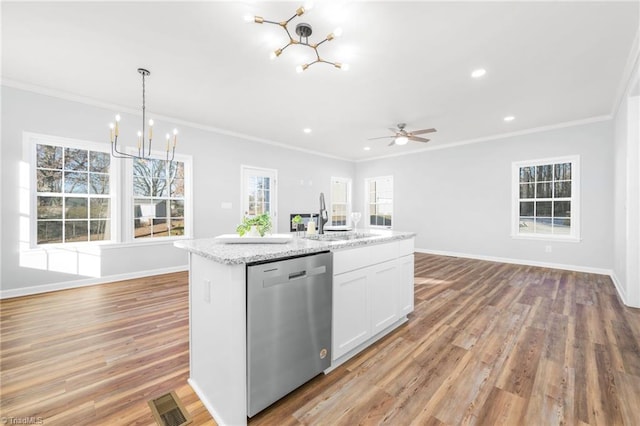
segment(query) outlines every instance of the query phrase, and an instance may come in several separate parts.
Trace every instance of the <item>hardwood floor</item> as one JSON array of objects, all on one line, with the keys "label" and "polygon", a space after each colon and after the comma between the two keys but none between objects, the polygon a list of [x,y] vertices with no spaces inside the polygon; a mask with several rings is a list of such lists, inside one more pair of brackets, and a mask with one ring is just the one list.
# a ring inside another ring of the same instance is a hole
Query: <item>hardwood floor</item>
[{"label": "hardwood floor", "polygon": [[41,418],[45,425],[102,425],[155,424],[146,401],[175,389],[193,418],[195,424],[215,424],[187,383],[189,358],[188,353],[188,276],[186,272],[5,300],[1,301],[1,342],[0,351],[1,389],[0,416],[21,419],[26,417]]},{"label": "hardwood floor", "polygon": [[[421,254],[416,254],[415,281],[415,310],[409,322],[333,372],[319,376],[249,421],[250,425],[287,425],[310,424],[335,425],[370,424],[409,425],[475,424],[486,425],[639,425],[640,417],[640,310],[623,306],[607,276]],[[96,424],[154,424],[146,400],[175,389],[194,419],[193,425],[215,424],[186,382],[188,375],[188,333],[187,274],[181,273],[1,301],[2,338],[0,356],[2,386],[1,417],[41,417],[45,425]]]}]

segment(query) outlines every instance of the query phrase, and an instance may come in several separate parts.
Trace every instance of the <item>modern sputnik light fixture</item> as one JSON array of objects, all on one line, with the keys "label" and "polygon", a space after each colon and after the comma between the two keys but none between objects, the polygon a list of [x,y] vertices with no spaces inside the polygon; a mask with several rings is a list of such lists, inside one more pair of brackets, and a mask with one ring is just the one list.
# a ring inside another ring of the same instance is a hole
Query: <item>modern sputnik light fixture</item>
[{"label": "modern sputnik light fixture", "polygon": [[301,6],[296,10],[295,14],[285,21],[278,22],[267,20],[260,16],[249,17],[248,20],[260,24],[267,23],[280,26],[286,33],[289,39],[287,44],[271,53],[271,59],[274,59],[282,54],[285,49],[293,45],[300,45],[308,47],[314,51],[316,59],[314,61],[296,66],[296,72],[303,72],[310,66],[317,63],[324,63],[332,65],[337,68],[347,71],[349,68],[348,64],[329,61],[321,58],[317,49],[324,43],[330,41],[342,34],[341,28],[338,28],[326,36],[323,40],[318,43],[309,43],[308,37],[313,33],[311,24],[301,22],[297,24],[295,28],[295,33],[298,37],[297,40],[293,38],[289,30],[288,25],[293,19],[302,15],[310,8]]},{"label": "modern sputnik light fixture", "polygon": [[[142,159],[147,159],[151,158],[151,148],[153,136],[153,121],[151,118],[148,122],[149,127],[147,135],[145,132],[146,117],[145,78],[150,75],[150,71],[143,68],[137,68],[142,77],[142,130],[137,132],[137,155],[127,153],[118,149],[118,144],[120,115],[116,113],[115,120],[115,124],[110,122],[110,132],[111,152],[113,157],[119,158]],[[173,129],[173,139],[169,133],[166,134],[166,161],[173,161],[175,154],[175,150],[177,142],[177,129]]]}]

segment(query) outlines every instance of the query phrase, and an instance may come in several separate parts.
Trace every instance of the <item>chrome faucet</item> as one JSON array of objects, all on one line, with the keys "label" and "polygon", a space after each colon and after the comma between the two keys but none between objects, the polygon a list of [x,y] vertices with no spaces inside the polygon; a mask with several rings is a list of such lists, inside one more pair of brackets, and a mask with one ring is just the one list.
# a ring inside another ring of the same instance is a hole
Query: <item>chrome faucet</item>
[{"label": "chrome faucet", "polygon": [[318,234],[324,234],[324,226],[328,221],[328,217],[325,203],[324,194],[320,192],[320,210],[318,218]]}]

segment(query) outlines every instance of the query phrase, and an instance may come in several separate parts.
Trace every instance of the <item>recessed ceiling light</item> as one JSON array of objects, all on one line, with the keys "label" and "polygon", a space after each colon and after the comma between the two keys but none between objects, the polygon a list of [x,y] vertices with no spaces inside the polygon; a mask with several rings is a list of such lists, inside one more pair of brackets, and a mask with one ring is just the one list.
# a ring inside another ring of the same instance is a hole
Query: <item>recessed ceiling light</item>
[{"label": "recessed ceiling light", "polygon": [[303,132],[307,134],[311,133],[312,130],[309,128],[305,128],[304,127]]},{"label": "recessed ceiling light", "polygon": [[486,74],[486,70],[482,68],[481,68],[474,70],[471,74],[471,76],[474,78],[479,78],[485,75]]},{"label": "recessed ceiling light", "polygon": [[513,116],[506,116],[505,118],[504,116],[504,121],[507,122],[513,121],[516,118]]},{"label": "recessed ceiling light", "polygon": [[363,148],[365,151],[369,151],[371,148],[368,146],[367,146]]}]

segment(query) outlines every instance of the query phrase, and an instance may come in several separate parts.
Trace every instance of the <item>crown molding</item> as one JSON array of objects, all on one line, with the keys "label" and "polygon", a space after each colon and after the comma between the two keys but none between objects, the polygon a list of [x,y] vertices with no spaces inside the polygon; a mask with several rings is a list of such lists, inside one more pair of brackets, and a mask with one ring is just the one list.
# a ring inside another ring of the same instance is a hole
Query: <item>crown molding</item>
[{"label": "crown molding", "polygon": [[430,151],[453,148],[461,146],[502,139],[512,137],[548,131],[557,129],[578,126],[593,123],[611,120],[612,115],[603,115],[577,120],[559,123],[551,125],[537,127],[513,132],[491,135],[484,137],[460,141],[443,143],[442,145],[435,145],[408,152],[391,154],[387,155],[353,161],[358,163],[408,155]]},{"label": "crown molding", "polygon": [[611,110],[611,116],[616,116],[621,104],[632,88],[634,83],[640,79],[640,29],[638,29],[634,38],[623,72],[622,76]]},{"label": "crown molding", "polygon": [[[140,110],[101,101],[95,99],[44,87],[25,83],[9,79],[1,78],[0,85],[65,100],[114,111],[118,111],[137,116],[141,116]],[[247,140],[291,150],[342,161],[352,162],[352,159],[342,157],[318,151],[293,146],[268,139],[231,131],[214,127],[169,116],[154,114],[154,119],[166,121],[183,126]]]},{"label": "crown molding", "polygon": [[[435,150],[455,148],[460,146],[484,142],[511,137],[582,125],[597,122],[612,120],[612,115],[597,116],[584,119],[570,121],[513,132],[490,135],[485,137],[459,141],[449,142],[406,152],[385,155],[362,159],[357,159],[338,156],[304,148],[295,147],[284,143],[240,133],[217,128],[173,117],[153,114],[156,119],[167,121],[177,124],[222,135],[234,137],[268,145],[275,146],[285,149],[323,157],[346,162],[359,163],[409,155]],[[100,101],[90,98],[40,86],[28,84],[4,78],[0,81],[1,85],[57,98],[76,102],[105,109],[119,111],[134,115],[141,116],[140,110]],[[628,79],[624,86],[626,88],[630,80]]]}]

